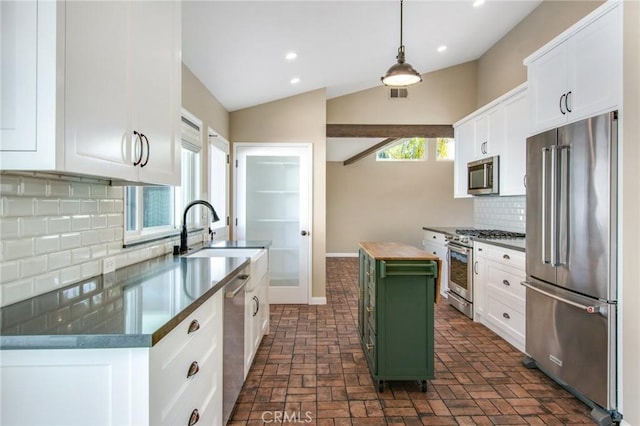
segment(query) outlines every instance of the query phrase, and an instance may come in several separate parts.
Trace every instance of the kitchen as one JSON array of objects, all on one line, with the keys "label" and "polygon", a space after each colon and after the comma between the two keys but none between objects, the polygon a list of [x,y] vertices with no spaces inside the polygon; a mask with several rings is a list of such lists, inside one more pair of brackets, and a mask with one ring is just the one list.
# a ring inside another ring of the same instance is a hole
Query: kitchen
[{"label": "kitchen", "polygon": [[[313,271],[313,297],[323,297],[325,277],[324,262],[325,253],[353,253],[356,247],[347,241],[358,242],[362,236],[351,236],[344,244],[334,234],[354,232],[360,218],[344,213],[355,200],[337,203],[336,199],[346,198],[348,194],[332,189],[338,185],[333,182],[350,181],[350,192],[361,194],[366,198],[366,179],[353,177],[360,169],[371,165],[365,162],[348,168],[331,162],[324,169],[324,123],[343,122],[360,123],[374,121],[365,109],[351,107],[360,98],[369,99],[376,91],[384,94],[384,89],[380,88],[357,95],[327,100],[321,90],[265,105],[229,113],[221,112],[222,118],[209,119],[221,134],[232,135],[231,140],[247,142],[269,140],[314,140],[314,186]],[[392,197],[403,195],[391,185],[398,180],[395,171],[388,171],[393,178],[385,177],[383,168],[376,171],[378,188],[387,195],[387,207],[374,200],[359,200],[371,220],[360,224],[363,235],[372,240],[401,240],[419,246],[422,238],[420,231],[423,226],[431,224],[458,226],[474,224],[476,201],[451,199],[452,183],[439,179],[435,169],[446,170],[444,165],[437,165],[426,171],[413,166],[404,176],[404,181],[417,185],[409,193],[422,195],[414,199],[404,197],[400,200]],[[387,121],[413,123],[421,120],[412,115],[417,111],[427,111],[436,123],[452,123],[519,84],[526,78],[520,62],[500,63],[500,48],[506,49],[503,44],[477,61],[426,75],[422,84],[412,91],[411,104],[396,106],[388,113],[381,107]],[[622,325],[624,344],[622,350],[624,376],[628,378],[637,375],[633,362],[637,357],[637,331],[632,325],[638,323],[636,313],[624,309]],[[636,213],[638,196],[634,188],[628,185],[622,187],[624,236],[637,236]],[[198,88],[199,83],[183,67],[183,92],[189,101],[185,101],[185,107],[205,118],[206,113],[200,113],[198,103],[212,102],[199,95],[186,96]],[[632,238],[624,238],[623,243],[623,283],[634,283],[637,254]],[[625,146],[623,165],[624,181],[637,182],[633,146]],[[633,398],[639,380],[627,379],[622,384],[624,398]],[[443,113],[442,103],[447,97],[462,100],[462,104]],[[635,405],[632,400],[627,400],[624,411],[625,417],[633,424]],[[623,284],[624,300],[637,300],[637,289]],[[512,77],[501,79],[497,71],[509,65],[518,69]],[[254,129],[249,123],[266,116],[271,117],[270,122]],[[633,127],[628,132],[626,126],[635,126],[627,119],[624,123],[625,134],[637,134]],[[624,85],[634,84],[633,75],[626,72]],[[440,99],[437,105],[423,105],[422,100]],[[428,206],[434,199],[439,202],[440,209],[432,209]],[[448,224],[442,222],[441,211],[447,211]],[[533,31],[529,31],[521,40],[531,40]],[[558,22],[557,34],[568,26]],[[625,54],[625,61],[629,61],[636,56]],[[624,102],[632,102],[633,109],[633,98],[624,97]],[[548,15],[555,15],[555,10],[547,10]],[[635,40],[632,36],[625,32],[625,37]],[[424,185],[436,181],[439,185]],[[526,22],[519,29],[525,31]],[[624,93],[634,93],[632,88]],[[402,206],[397,211],[392,206]],[[325,243],[325,220],[327,234]]]}]

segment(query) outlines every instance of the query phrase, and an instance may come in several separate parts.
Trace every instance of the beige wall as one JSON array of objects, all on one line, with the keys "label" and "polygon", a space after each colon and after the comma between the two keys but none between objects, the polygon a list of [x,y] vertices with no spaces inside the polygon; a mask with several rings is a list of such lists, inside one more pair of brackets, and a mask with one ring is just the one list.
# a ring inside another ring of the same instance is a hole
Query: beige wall
[{"label": "beige wall", "polygon": [[230,135],[232,143],[239,142],[292,142],[313,144],[313,200],[312,215],[313,227],[311,231],[312,243],[312,297],[325,297],[326,272],[325,268],[326,236],[326,108],[326,95],[323,89],[233,112],[230,115]]},{"label": "beige wall", "polygon": [[[430,145],[428,155],[431,160],[423,162],[376,162],[373,155],[348,166],[333,162],[327,164],[327,253],[356,253],[359,241],[372,241],[393,240],[420,246],[422,238],[422,227],[430,225],[469,225],[473,223],[473,205],[470,199],[453,200],[453,162],[434,162],[435,147]],[[471,62],[423,75],[423,83],[409,88],[409,98],[405,100],[388,100],[386,87],[380,86],[327,101],[327,122],[332,123],[355,124],[452,124],[475,109],[476,77],[476,62]]]},{"label": "beige wall", "polygon": [[625,423],[629,425],[640,425],[640,326],[640,288],[638,284],[640,275],[640,250],[638,244],[640,240],[640,173],[638,166],[640,161],[640,84],[640,1],[624,1],[623,70],[623,112],[621,116],[622,131],[621,158],[622,171],[621,202],[621,219],[623,240],[621,243],[622,257],[620,304],[622,323],[621,331],[622,371],[622,411]]},{"label": "beige wall", "polygon": [[412,162],[376,162],[373,155],[348,166],[343,166],[341,162],[327,162],[327,253],[357,253],[359,241],[398,241],[420,247],[422,243],[422,226],[461,226],[473,224],[473,205],[471,199],[453,199],[453,162],[435,162],[435,144],[431,143],[428,149],[429,160]]},{"label": "beige wall", "polygon": [[597,0],[581,1],[577,0],[567,1],[554,1],[546,0],[532,12],[511,31],[494,45],[482,56],[477,61],[477,82],[478,86],[477,97],[477,107],[481,107],[491,101],[527,80],[526,67],[522,64],[525,58],[586,15],[600,5],[603,1]]},{"label": "beige wall", "polygon": [[[227,140],[229,139],[229,113],[222,105],[208,90],[192,72],[182,63],[182,106],[191,113],[202,120],[205,131],[210,127]],[[204,134],[202,157],[203,170],[202,177],[202,194],[208,194],[208,183],[209,179],[208,170],[208,147],[206,133]]]},{"label": "beige wall", "polygon": [[381,85],[376,87],[351,94],[328,100],[327,105],[327,122],[333,124],[451,124],[476,109],[475,97],[476,89],[476,62],[474,61],[423,75],[423,82],[408,88],[409,98],[402,100],[388,98],[388,88]]}]

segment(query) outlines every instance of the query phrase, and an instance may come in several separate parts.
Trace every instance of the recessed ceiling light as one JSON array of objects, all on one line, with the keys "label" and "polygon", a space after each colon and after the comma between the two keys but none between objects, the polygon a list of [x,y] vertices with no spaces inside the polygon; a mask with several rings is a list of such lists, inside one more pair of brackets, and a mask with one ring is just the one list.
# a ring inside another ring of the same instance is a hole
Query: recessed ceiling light
[{"label": "recessed ceiling light", "polygon": [[298,84],[300,82],[300,78],[296,77],[295,77],[290,80],[291,85],[292,84]]},{"label": "recessed ceiling light", "polygon": [[447,46],[443,45],[442,45],[437,48],[437,52],[443,52],[447,50]]},{"label": "recessed ceiling light", "polygon": [[475,0],[473,3],[473,7],[478,7],[484,4],[485,2],[485,0]]},{"label": "recessed ceiling light", "polygon": [[290,52],[286,54],[285,59],[290,61],[293,60],[297,57],[297,53],[293,52]]}]

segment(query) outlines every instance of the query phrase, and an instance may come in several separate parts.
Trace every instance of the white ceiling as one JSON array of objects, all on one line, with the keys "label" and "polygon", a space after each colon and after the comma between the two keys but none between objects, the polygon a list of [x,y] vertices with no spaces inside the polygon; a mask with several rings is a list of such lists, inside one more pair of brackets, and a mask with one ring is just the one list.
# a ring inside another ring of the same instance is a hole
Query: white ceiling
[{"label": "white ceiling", "polygon": [[[326,88],[328,99],[379,85],[381,77],[394,62],[399,44],[399,0],[353,0],[225,1],[213,0],[205,1],[183,0],[183,62],[205,85],[228,111],[232,111],[321,88]],[[542,0],[489,0],[482,6],[474,8],[471,0],[450,1],[408,0],[404,3],[404,41],[407,61],[422,74],[477,59],[535,8]],[[293,61],[285,61],[285,53],[295,51],[299,56]],[[436,51],[441,44],[449,48],[443,54]],[[295,86],[289,82],[294,76],[301,79]]]}]

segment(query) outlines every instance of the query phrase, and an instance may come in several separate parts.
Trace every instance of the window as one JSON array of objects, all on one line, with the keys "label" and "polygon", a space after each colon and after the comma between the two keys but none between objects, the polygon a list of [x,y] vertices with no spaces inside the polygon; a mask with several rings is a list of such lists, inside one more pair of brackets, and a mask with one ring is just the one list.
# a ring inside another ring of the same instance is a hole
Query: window
[{"label": "window", "polygon": [[455,157],[455,144],[454,139],[450,138],[436,138],[436,161],[453,161]]},{"label": "window", "polygon": [[[125,188],[125,241],[130,242],[175,231],[177,227],[181,226],[183,209],[188,202],[200,198],[201,166],[201,121],[187,112],[183,110],[182,126],[181,187],[157,186],[129,186]],[[189,228],[202,226],[200,216],[194,210],[188,213],[187,224]]]},{"label": "window", "polygon": [[426,159],[425,148],[425,139],[416,137],[412,138],[404,138],[397,140],[392,146],[377,151],[376,156],[376,161],[402,160],[404,161],[411,160],[422,160]]},{"label": "window", "polygon": [[212,229],[220,229],[227,227],[228,207],[228,190],[229,186],[228,182],[229,170],[229,143],[209,127],[208,137],[209,141],[209,190],[210,201],[220,218],[220,222],[216,222],[211,225]]}]

